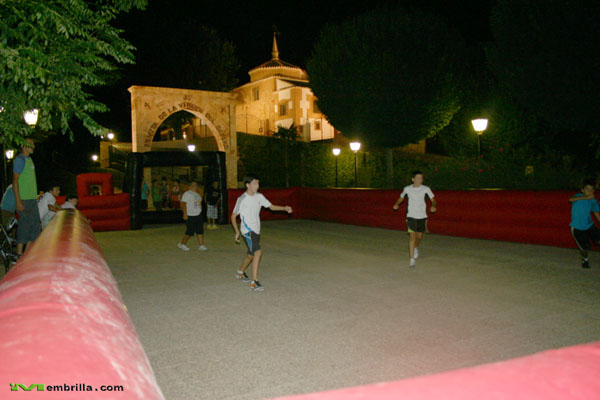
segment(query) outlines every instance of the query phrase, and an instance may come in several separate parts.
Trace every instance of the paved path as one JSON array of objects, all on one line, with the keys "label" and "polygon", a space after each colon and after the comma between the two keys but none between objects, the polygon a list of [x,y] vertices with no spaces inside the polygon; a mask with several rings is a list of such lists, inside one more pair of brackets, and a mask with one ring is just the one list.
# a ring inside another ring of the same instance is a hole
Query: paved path
[{"label": "paved path", "polygon": [[552,348],[600,340],[600,254],[591,254],[592,270],[581,270],[576,250],[428,235],[421,246],[421,256],[415,271],[408,268],[406,233],[393,231],[301,220],[264,222],[261,243],[265,252],[260,277],[267,290],[257,294],[233,277],[246,248],[234,245],[232,229],[226,227],[206,233],[207,253],[194,249],[186,254],[176,247],[184,229],[183,225],[149,227],[139,231],[97,233],[97,238],[112,270],[160,384],[167,399],[257,399],[359,385],[414,376],[512,358]]}]

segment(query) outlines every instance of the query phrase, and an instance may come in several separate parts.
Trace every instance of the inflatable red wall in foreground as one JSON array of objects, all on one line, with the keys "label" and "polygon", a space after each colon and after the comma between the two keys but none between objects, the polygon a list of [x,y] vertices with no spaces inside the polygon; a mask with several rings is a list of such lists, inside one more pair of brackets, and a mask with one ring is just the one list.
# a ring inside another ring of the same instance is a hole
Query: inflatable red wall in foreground
[{"label": "inflatable red wall in foreground", "polygon": [[600,399],[600,341],[591,344],[548,351],[521,358],[433,375],[333,391],[281,398],[280,400],[461,400],[591,400]]},{"label": "inflatable red wall in foreground", "polygon": [[58,213],[15,267],[5,276],[0,285],[0,399],[21,398],[27,389],[36,392],[27,396],[33,399],[134,399],[155,400],[163,397],[114,280],[87,221],[79,211],[69,210]]}]

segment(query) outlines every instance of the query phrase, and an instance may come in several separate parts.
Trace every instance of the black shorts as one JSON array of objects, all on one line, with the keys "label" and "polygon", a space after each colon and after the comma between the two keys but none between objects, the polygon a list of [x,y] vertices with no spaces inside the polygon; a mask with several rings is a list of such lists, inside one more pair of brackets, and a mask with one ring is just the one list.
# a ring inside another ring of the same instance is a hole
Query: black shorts
[{"label": "black shorts", "polygon": [[249,232],[243,235],[244,238],[248,247],[248,254],[253,256],[255,252],[261,249],[260,244],[260,234],[256,234],[255,232]]},{"label": "black shorts", "polygon": [[426,232],[427,228],[427,218],[422,219],[418,219],[407,217],[406,222],[407,222],[408,232],[413,232],[422,233]]},{"label": "black shorts", "polygon": [[576,243],[580,249],[585,251],[590,250],[590,241],[600,245],[600,230],[594,225],[586,230],[579,230],[571,227],[571,231]]},{"label": "black shorts", "polygon": [[185,234],[188,236],[192,236],[195,234],[202,235],[203,233],[203,222],[202,215],[197,215],[199,216],[188,216],[188,219],[186,221],[186,230]]}]

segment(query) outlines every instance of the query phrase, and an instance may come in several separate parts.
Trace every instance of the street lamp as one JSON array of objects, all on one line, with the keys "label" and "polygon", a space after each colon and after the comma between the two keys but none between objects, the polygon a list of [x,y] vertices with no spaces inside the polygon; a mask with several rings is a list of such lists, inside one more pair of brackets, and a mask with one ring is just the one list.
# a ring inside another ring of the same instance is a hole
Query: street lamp
[{"label": "street lamp", "polygon": [[482,119],[475,119],[471,121],[474,129],[477,133],[478,137],[478,156],[482,155],[481,154],[481,150],[480,139],[482,134],[487,128],[488,123],[488,119]]},{"label": "street lamp", "polygon": [[351,150],[354,152],[355,158],[355,187],[357,187],[357,169],[358,171],[357,162],[357,153],[360,149],[361,147],[361,143],[359,142],[351,142],[350,145]]},{"label": "street lamp", "polygon": [[194,144],[189,144],[188,143],[187,148],[189,152],[194,152],[196,147]]},{"label": "street lamp", "polygon": [[24,114],[24,119],[27,124],[31,127],[33,127],[37,124],[38,116],[38,109],[31,109],[33,110],[25,111]]},{"label": "street lamp", "polygon": [[14,150],[10,149],[8,150],[6,150],[5,155],[8,160],[12,160],[14,157]]},{"label": "street lamp", "polygon": [[91,157],[92,161],[97,162],[98,160],[98,156],[97,154],[93,154]]},{"label": "street lamp", "polygon": [[338,185],[338,157],[341,152],[341,149],[339,148],[333,148],[332,150],[333,154],[335,157],[335,187],[339,186]]},{"label": "street lamp", "polygon": [[115,138],[115,134],[112,132],[108,132],[107,136],[108,140],[113,140]]}]

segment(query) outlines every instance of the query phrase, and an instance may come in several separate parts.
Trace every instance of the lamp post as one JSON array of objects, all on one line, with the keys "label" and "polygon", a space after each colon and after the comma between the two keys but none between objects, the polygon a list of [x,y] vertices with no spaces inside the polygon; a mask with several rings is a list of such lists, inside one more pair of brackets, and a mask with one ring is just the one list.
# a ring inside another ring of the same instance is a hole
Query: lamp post
[{"label": "lamp post", "polygon": [[24,112],[24,119],[25,121],[29,126],[33,128],[37,123],[39,110],[37,109],[33,109]]},{"label": "lamp post", "polygon": [[97,162],[98,160],[98,156],[97,154],[93,154],[91,157],[91,158],[93,162]]},{"label": "lamp post", "polygon": [[189,152],[193,152],[195,151],[195,147],[197,147],[193,144],[189,144],[188,143],[187,148]]},{"label": "lamp post", "polygon": [[115,134],[112,132],[108,132],[107,136],[108,140],[113,140],[115,138]]},{"label": "lamp post", "polygon": [[482,155],[481,154],[481,150],[480,139],[482,134],[487,128],[488,123],[488,119],[484,119],[483,118],[479,119],[474,119],[471,121],[474,129],[477,133],[478,137],[478,156]]},{"label": "lamp post", "polygon": [[339,186],[338,185],[338,157],[341,152],[341,149],[339,148],[333,148],[332,150],[333,154],[335,157],[335,187]]},{"label": "lamp post", "polygon": [[355,158],[355,187],[357,187],[358,186],[357,181],[357,173],[358,169],[357,164],[357,153],[360,149],[361,147],[361,143],[359,142],[351,142],[350,145],[351,150],[354,152]]}]

